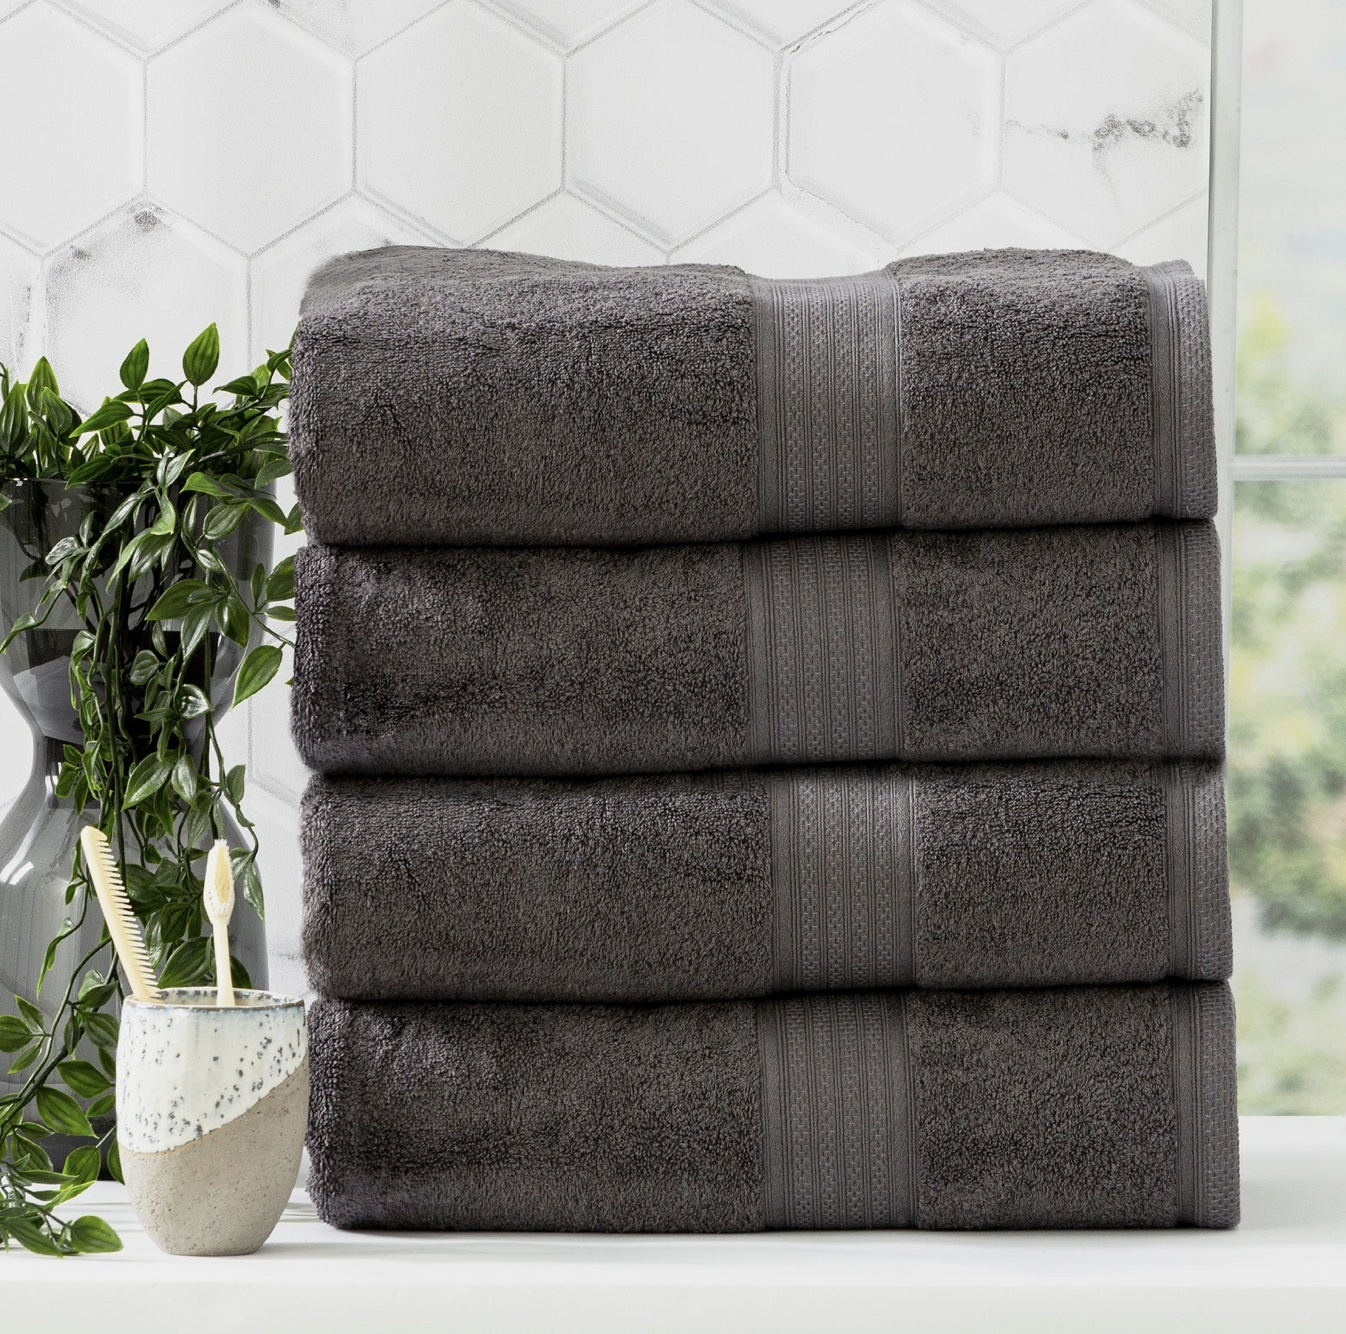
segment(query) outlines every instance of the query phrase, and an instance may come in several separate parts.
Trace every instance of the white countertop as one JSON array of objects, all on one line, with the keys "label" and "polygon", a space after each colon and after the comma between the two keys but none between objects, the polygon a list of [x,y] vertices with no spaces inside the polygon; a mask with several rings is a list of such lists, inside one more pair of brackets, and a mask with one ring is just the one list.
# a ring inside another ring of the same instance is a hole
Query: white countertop
[{"label": "white countertop", "polygon": [[14,1251],[0,1257],[0,1326],[17,1334],[98,1329],[99,1334],[141,1334],[158,1329],[235,1334],[344,1334],[348,1331],[625,1334],[873,1331],[967,1334],[1022,1330],[1042,1334],[1122,1334],[1346,1331],[1346,1118],[1243,1118],[1243,1224],[1236,1232],[880,1233],[779,1233],[721,1237],[476,1234],[342,1233],[321,1224],[304,1194],[297,1193],[270,1241],[255,1256],[223,1259],[174,1258],[158,1253],[136,1225],[120,1187],[101,1183],[75,1204],[109,1219],[127,1243],[123,1253],[58,1261]]}]

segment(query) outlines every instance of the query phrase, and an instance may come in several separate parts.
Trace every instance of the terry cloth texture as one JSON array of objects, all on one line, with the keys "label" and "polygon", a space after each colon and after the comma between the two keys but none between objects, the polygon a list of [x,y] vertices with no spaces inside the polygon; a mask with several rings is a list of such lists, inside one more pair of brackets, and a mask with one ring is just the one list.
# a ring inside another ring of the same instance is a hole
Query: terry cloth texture
[{"label": "terry cloth texture", "polygon": [[1065,762],[992,765],[847,767],[572,781],[314,778],[304,800],[305,952],[311,984],[323,995],[350,999],[638,1002],[743,998],[778,993],[886,988],[1032,986],[1226,978],[1232,969],[1222,771],[1215,763]]},{"label": "terry cloth texture", "polygon": [[1213,516],[1217,497],[1204,288],[1181,261],[1142,269],[1114,256],[1084,252],[1008,250],[903,259],[874,274],[808,281],[756,279],[735,268],[685,265],[617,269],[493,251],[392,247],[336,258],[311,279],[295,340],[291,433],[296,483],[310,537],[330,544],[601,544],[737,540],[761,534],[849,529],[993,527]]},{"label": "terry cloth texture", "polygon": [[310,1191],[323,1219],[340,1227],[629,1232],[896,1227],[969,1228],[1233,1226],[1239,1214],[1232,1001],[1225,983],[977,992],[899,991],[654,1006],[556,1006],[318,1001],[311,1013]]},{"label": "terry cloth texture", "polygon": [[766,763],[1092,757],[1219,758],[1223,743],[1217,540],[1211,523],[1156,523],[967,533],[860,534],[628,550],[573,548],[335,548],[312,544],[299,553],[293,727],[304,762],[318,771],[374,774],[568,776],[726,768]]}]

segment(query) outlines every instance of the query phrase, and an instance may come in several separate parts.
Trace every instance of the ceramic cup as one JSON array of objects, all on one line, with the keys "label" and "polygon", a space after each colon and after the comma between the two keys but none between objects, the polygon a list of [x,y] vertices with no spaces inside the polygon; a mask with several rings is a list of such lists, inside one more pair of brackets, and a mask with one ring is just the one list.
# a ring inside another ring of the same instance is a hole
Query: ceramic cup
[{"label": "ceramic cup", "polygon": [[217,1008],[214,988],[166,989],[164,1004],[125,1001],[117,1053],[117,1135],[123,1176],[137,1217],[155,1243],[167,1253],[186,1255],[246,1254],[259,1249],[277,1223],[296,1181],[306,1126],[309,1090],[305,1012],[302,1000],[249,990],[236,990],[236,1007]]}]

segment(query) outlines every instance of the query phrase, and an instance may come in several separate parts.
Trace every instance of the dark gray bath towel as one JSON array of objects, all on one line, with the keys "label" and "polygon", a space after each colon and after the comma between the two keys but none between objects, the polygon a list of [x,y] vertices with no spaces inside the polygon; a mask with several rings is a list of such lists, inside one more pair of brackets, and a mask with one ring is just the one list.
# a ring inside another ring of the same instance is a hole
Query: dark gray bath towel
[{"label": "dark gray bath towel", "polygon": [[1216,496],[1207,321],[1203,287],[1183,262],[1140,268],[1109,254],[1012,250],[904,259],[875,274],[808,281],[759,280],[733,268],[688,265],[617,269],[488,251],[394,247],[331,260],[310,282],[296,336],[291,426],[296,482],[310,536],[332,544],[592,544],[736,540],[760,534],[848,529],[989,527],[1213,516]]},{"label": "dark gray bath towel", "polygon": [[310,1192],[324,1220],[348,1228],[735,1232],[777,1228],[975,1228],[1233,1226],[1239,1217],[1233,1009],[1227,985],[1218,983],[984,992],[897,991],[657,1006],[547,1006],[319,1001],[311,1012]]},{"label": "dark gray bath towel", "polygon": [[314,778],[304,800],[305,950],[311,984],[324,996],[357,999],[649,1002],[904,986],[985,987],[1225,978],[1231,968],[1222,771],[1213,763],[1063,762],[992,765],[847,767],[582,781]]},{"label": "dark gray bath towel", "polygon": [[1217,540],[1212,525],[1167,523],[948,534],[853,535],[630,550],[571,548],[307,548],[299,554],[293,723],[300,754],[311,768],[330,773],[576,776],[837,761],[1108,757],[1219,757],[1223,743]]}]

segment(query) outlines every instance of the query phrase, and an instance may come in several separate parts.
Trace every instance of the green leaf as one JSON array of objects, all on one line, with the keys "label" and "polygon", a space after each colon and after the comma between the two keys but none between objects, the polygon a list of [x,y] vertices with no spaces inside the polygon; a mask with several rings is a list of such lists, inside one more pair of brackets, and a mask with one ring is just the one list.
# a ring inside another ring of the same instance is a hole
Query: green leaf
[{"label": "green leaf", "polygon": [[141,650],[137,654],[131,665],[128,675],[133,685],[144,686],[159,670],[162,661],[157,655],[149,650]]},{"label": "green leaf", "polygon": [[246,765],[238,764],[227,770],[223,777],[223,786],[234,805],[241,805],[244,796]]},{"label": "green leaf", "polygon": [[76,1148],[66,1157],[63,1167],[64,1173],[73,1179],[74,1183],[86,1186],[96,1180],[102,1165],[102,1155],[96,1146],[89,1145]]},{"label": "green leaf", "polygon": [[219,541],[233,532],[247,515],[250,507],[247,502],[237,501],[228,501],[212,508],[207,514],[204,520],[202,530],[205,537],[213,541]]},{"label": "green leaf", "polygon": [[115,1048],[118,1040],[119,1028],[117,1020],[110,1015],[99,1013],[88,1015],[85,1022],[88,1034],[97,1046]]},{"label": "green leaf", "polygon": [[147,614],[147,619],[153,621],[182,618],[194,600],[199,600],[202,594],[211,594],[210,587],[200,580],[187,578],[179,580],[168,588],[155,602]]},{"label": "green leaf", "polygon": [[214,478],[207,474],[198,471],[191,474],[182,485],[183,492],[191,492],[200,493],[222,498],[233,498],[233,493],[225,488]]},{"label": "green leaf", "polygon": [[10,451],[26,436],[28,417],[24,386],[16,383],[4,397],[3,406],[0,410],[0,451]]},{"label": "green leaf", "polygon": [[161,503],[160,513],[148,531],[154,534],[162,536],[170,535],[175,531],[177,517],[175,508],[170,501],[163,499]]},{"label": "green leaf", "polygon": [[267,577],[264,564],[258,562],[254,568],[251,576],[249,589],[254,607],[262,601],[264,595]]},{"label": "green leaf", "polygon": [[[110,1114],[115,1108],[115,1091],[110,1091],[93,1100],[88,1107],[88,1114],[91,1119]],[[115,1063],[114,1068],[109,1072],[110,1076],[115,1077]],[[103,1051],[100,1056],[109,1057],[108,1051]]]},{"label": "green leaf", "polygon": [[32,1032],[28,1024],[23,1020],[13,1016],[0,1016],[0,1052],[7,1053],[17,1051],[32,1039]]},{"label": "green leaf", "polygon": [[124,402],[108,399],[87,418],[76,427],[73,433],[77,436],[103,430],[117,423],[127,420],[132,414],[132,408]]},{"label": "green leaf", "polygon": [[239,397],[251,397],[257,393],[257,385],[255,379],[250,375],[237,378],[216,387],[218,392],[231,393]]},{"label": "green leaf", "polygon": [[103,1220],[93,1215],[87,1215],[77,1218],[70,1226],[70,1241],[77,1251],[84,1254],[107,1253],[120,1251],[123,1247],[123,1243],[114,1229]]},{"label": "green leaf", "polygon": [[37,1041],[18,1055],[9,1068],[8,1074],[16,1074],[25,1069],[36,1060],[42,1049],[43,1045],[42,1041]]},{"label": "green leaf", "polygon": [[190,755],[184,752],[177,759],[173,768],[171,782],[174,790],[184,802],[191,804],[195,799],[198,788],[197,769]]},{"label": "green leaf", "polygon": [[172,770],[172,760],[149,754],[141,760],[132,768],[127,780],[127,787],[122,804],[126,809],[134,806],[159,791],[168,779]]},{"label": "green leaf", "polygon": [[191,606],[182,619],[180,637],[181,649],[184,660],[190,659],[203,641],[214,614],[214,606],[208,603]]},{"label": "green leaf", "polygon": [[58,1133],[92,1137],[94,1133],[86,1115],[74,1098],[48,1085],[37,1089],[36,1098],[37,1110],[43,1121]]},{"label": "green leaf", "polygon": [[267,581],[266,588],[266,597],[268,601],[285,601],[294,596],[295,576],[294,572],[295,562],[293,554],[284,558],[276,565]]},{"label": "green leaf", "polygon": [[106,1158],[108,1170],[114,1180],[125,1183],[120,1161],[119,1146],[115,1138],[108,1148]]},{"label": "green leaf", "polygon": [[109,1082],[102,1072],[90,1062],[80,1059],[71,1059],[60,1063],[57,1068],[66,1085],[76,1094],[82,1097],[90,1098],[106,1091],[110,1087]]},{"label": "green leaf", "polygon": [[130,390],[139,390],[143,384],[148,370],[150,352],[146,340],[141,339],[129,352],[120,367],[119,376],[124,386]]},{"label": "green leaf", "polygon": [[214,374],[218,364],[220,352],[220,343],[217,325],[212,323],[188,346],[183,356],[183,371],[188,381],[195,386],[199,387]]},{"label": "green leaf", "polygon": [[275,675],[282,661],[282,651],[277,645],[264,644],[254,649],[244,658],[235,680],[233,703],[236,706],[263,688]]},{"label": "green leaf", "polygon": [[35,1030],[45,1030],[46,1019],[40,1008],[23,997],[15,996],[15,1002],[19,1013],[32,1025]]},{"label": "green leaf", "polygon": [[59,1256],[63,1254],[61,1249],[44,1230],[29,1218],[6,1217],[0,1225],[8,1230],[17,1241],[26,1249],[34,1253],[49,1256]]},{"label": "green leaf", "polygon": [[34,366],[27,385],[27,394],[29,405],[35,407],[40,403],[43,390],[48,389],[55,394],[59,394],[59,386],[53,370],[46,356],[40,356]]}]

